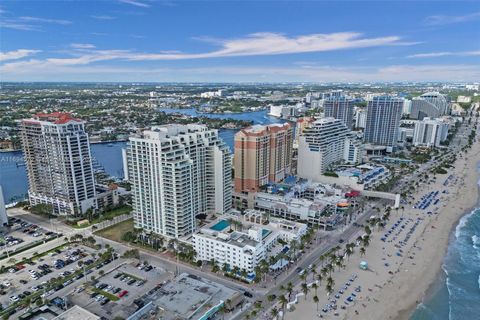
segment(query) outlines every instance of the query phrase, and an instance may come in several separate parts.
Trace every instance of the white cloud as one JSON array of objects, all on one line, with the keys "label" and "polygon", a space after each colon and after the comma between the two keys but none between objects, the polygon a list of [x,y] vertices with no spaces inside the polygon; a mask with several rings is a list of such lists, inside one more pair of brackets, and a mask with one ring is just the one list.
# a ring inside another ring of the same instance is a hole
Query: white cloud
[{"label": "white cloud", "polygon": [[4,52],[0,52],[0,61],[16,60],[19,59],[36,54],[36,53],[40,52],[40,50],[22,49],[17,49],[19,50]]},{"label": "white cloud", "polygon": [[19,17],[18,20],[29,22],[43,23],[47,23],[63,25],[67,25],[72,24],[72,22],[68,20],[52,19],[36,17],[28,16],[21,16],[23,17]]},{"label": "white cloud", "polygon": [[119,2],[132,5],[134,6],[147,8],[151,6],[150,5],[145,3],[134,0],[119,0]]},{"label": "white cloud", "polygon": [[246,56],[273,55],[328,51],[401,44],[399,37],[395,36],[376,38],[362,38],[360,33],[346,33],[316,34],[306,35],[290,38],[280,34],[272,33],[255,33],[244,38],[229,40],[216,40],[208,39],[209,42],[214,42],[220,45],[220,49],[204,53],[184,53],[176,51],[161,51],[157,53],[141,53],[129,50],[96,50],[93,44],[70,44],[71,48],[78,49],[70,54],[75,57],[59,58],[51,58],[38,62],[43,64],[64,65],[83,65],[98,61],[113,60],[143,61],[164,60],[201,59],[210,58]]},{"label": "white cloud", "polygon": [[469,14],[458,16],[434,15],[426,18],[425,17],[424,23],[431,26],[452,24],[465,22],[472,21],[480,19],[480,12],[475,12]]},{"label": "white cloud", "polygon": [[41,31],[40,27],[34,25],[22,23],[19,23],[15,21],[11,20],[5,20],[0,22],[0,29],[2,28],[18,30],[25,31]]},{"label": "white cloud", "polygon": [[473,51],[453,52],[437,52],[425,53],[413,54],[406,57],[408,58],[431,58],[449,56],[480,56],[480,50],[478,51]]},{"label": "white cloud", "polygon": [[91,44],[74,43],[73,43],[69,45],[71,46],[69,47],[76,49],[92,49],[96,48],[95,45]]},{"label": "white cloud", "polygon": [[407,44],[400,42],[399,36],[391,36],[376,38],[362,38],[362,33],[348,32],[341,33],[303,35],[295,37],[288,37],[282,34],[276,33],[255,33],[239,39],[228,39],[224,40],[220,39],[202,38],[203,41],[207,41],[220,46],[221,48],[214,51],[203,53],[133,53],[126,58],[130,60],[167,60],[196,59],[241,56],[275,55],[314,52],[320,52],[346,49],[361,48],[389,45],[394,45]]},{"label": "white cloud", "polygon": [[99,20],[113,20],[117,18],[112,16],[106,15],[93,15],[89,17],[91,17],[91,18]]}]

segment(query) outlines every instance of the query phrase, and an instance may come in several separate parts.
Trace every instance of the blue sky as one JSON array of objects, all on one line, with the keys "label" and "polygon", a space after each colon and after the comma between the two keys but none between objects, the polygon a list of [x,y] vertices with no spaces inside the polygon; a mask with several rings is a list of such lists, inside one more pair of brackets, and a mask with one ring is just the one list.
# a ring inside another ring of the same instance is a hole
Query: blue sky
[{"label": "blue sky", "polygon": [[480,2],[414,1],[245,1],[160,1],[146,0],[58,1],[3,1],[0,5],[0,81],[116,81],[277,82],[438,81],[480,81]]}]

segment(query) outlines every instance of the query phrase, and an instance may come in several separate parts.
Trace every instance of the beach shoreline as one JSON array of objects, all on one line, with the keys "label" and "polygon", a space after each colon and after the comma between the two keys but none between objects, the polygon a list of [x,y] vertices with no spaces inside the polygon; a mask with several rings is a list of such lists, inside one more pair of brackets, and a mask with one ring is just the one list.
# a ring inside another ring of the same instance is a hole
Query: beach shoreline
[{"label": "beach shoreline", "polygon": [[475,163],[475,175],[472,175],[471,181],[473,179],[475,184],[472,189],[476,186],[477,190],[474,200],[475,204],[471,206],[460,215],[457,215],[454,223],[451,227],[448,236],[448,241],[442,248],[443,253],[441,263],[436,263],[435,266],[437,268],[434,279],[424,291],[419,302],[412,305],[404,310],[399,311],[398,320],[409,320],[420,304],[427,301],[441,289],[442,283],[445,279],[447,275],[445,273],[442,266],[447,255],[450,243],[455,240],[455,232],[462,218],[470,214],[480,206],[480,187],[478,183],[480,178],[480,173],[479,169],[480,161],[478,158],[480,150],[477,143],[475,145],[478,150],[476,152],[476,157],[470,161]]},{"label": "beach shoreline", "polygon": [[409,320],[417,308],[419,304],[425,301],[429,298],[435,288],[439,288],[437,281],[441,280],[443,271],[442,265],[447,254],[451,236],[455,236],[454,234],[457,227],[463,217],[469,214],[478,207],[480,196],[480,190],[478,186],[479,173],[477,169],[479,161],[480,149],[479,143],[475,143],[472,147],[468,154],[464,155],[462,160],[465,162],[465,168],[471,168],[475,170],[475,174],[468,174],[468,172],[463,172],[464,185],[456,190],[459,194],[461,190],[467,191],[466,195],[460,203],[456,202],[455,205],[464,207],[464,209],[455,214],[449,221],[445,218],[443,224],[448,227],[447,237],[439,237],[435,244],[437,252],[430,255],[430,268],[435,268],[434,272],[428,272],[417,275],[423,281],[416,282],[416,286],[411,289],[411,299],[406,307],[399,309],[392,308],[389,316],[385,317],[386,319]]},{"label": "beach shoreline", "polygon": [[[477,204],[468,210],[464,211],[463,215],[458,216],[457,220],[452,226],[449,235],[449,240],[445,248],[443,248],[444,253],[440,264],[435,266],[439,269],[436,272],[434,279],[427,288],[424,292],[421,299],[418,303],[412,304],[412,306],[404,310],[400,310],[398,315],[397,320],[409,320],[415,312],[420,304],[428,301],[438,293],[442,289],[443,283],[447,277],[443,268],[444,259],[446,258],[451,241],[455,241],[455,232],[461,220],[465,217],[469,215],[480,206],[480,189],[479,187],[477,197]],[[480,173],[477,172],[477,178],[480,178]]]},{"label": "beach shoreline", "polygon": [[[437,174],[433,182],[423,183],[412,195],[412,204],[420,201],[426,195],[438,190],[439,203],[423,210],[406,205],[404,210],[393,211],[388,225],[384,230],[376,227],[372,229],[371,242],[364,255],[360,254],[358,246],[348,259],[344,268],[336,269],[332,275],[335,283],[334,287],[335,303],[342,307],[333,312],[326,313],[321,310],[324,305],[331,303],[334,297],[325,294],[324,284],[317,290],[300,299],[292,311],[287,313],[288,318],[311,319],[317,318],[332,319],[407,320],[412,316],[420,303],[424,302],[439,289],[443,271],[442,267],[455,231],[462,218],[472,212],[478,205],[480,197],[478,182],[479,174],[477,165],[480,160],[480,143],[475,142],[467,153],[458,154],[457,159],[447,174]],[[358,266],[361,261],[368,261],[369,271],[361,271]],[[389,229],[395,227],[385,242],[380,240]],[[315,294],[320,299],[318,311],[312,300]],[[352,293],[356,293],[354,301],[347,303],[345,299]],[[359,275],[354,281],[350,280],[353,274]],[[337,294],[342,287],[345,293]],[[359,291],[352,290],[361,287]]]}]

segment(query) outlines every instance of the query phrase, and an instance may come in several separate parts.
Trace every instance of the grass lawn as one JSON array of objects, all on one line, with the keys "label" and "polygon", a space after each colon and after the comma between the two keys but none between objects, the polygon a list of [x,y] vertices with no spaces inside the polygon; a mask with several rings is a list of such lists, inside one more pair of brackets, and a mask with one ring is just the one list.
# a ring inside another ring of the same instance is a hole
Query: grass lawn
[{"label": "grass lawn", "polygon": [[104,229],[99,231],[95,232],[95,234],[108,239],[118,242],[123,242],[121,238],[126,232],[133,230],[133,219],[129,219],[124,221]]},{"label": "grass lawn", "polygon": [[126,205],[119,207],[109,211],[101,213],[100,216],[94,219],[89,223],[86,223],[79,226],[77,224],[73,224],[72,227],[78,229],[82,229],[101,222],[104,221],[111,220],[116,217],[125,214],[129,214],[132,210],[133,209],[129,206]]}]

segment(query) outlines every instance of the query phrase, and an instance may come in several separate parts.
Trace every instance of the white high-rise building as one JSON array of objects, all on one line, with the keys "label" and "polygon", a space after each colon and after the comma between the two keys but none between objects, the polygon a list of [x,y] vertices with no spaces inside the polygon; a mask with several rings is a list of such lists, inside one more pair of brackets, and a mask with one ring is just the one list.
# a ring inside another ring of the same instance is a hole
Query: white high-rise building
[{"label": "white high-rise building", "polygon": [[415,123],[414,133],[413,138],[413,142],[414,146],[438,147],[441,146],[441,142],[445,141],[447,139],[449,127],[449,124],[441,119],[436,119],[424,118],[423,120]]},{"label": "white high-rise building", "polygon": [[449,113],[450,109],[450,104],[447,97],[437,92],[429,92],[413,99],[412,101],[410,118],[422,120],[422,119],[427,117],[431,118],[435,118]]},{"label": "white high-rise building", "polygon": [[8,223],[8,218],[6,212],[6,208],[3,194],[2,187],[0,184],[0,228]]},{"label": "white high-rise building", "polygon": [[33,118],[22,120],[20,127],[23,149],[29,184],[29,199],[31,205],[44,204],[50,204],[53,208],[53,214],[62,215],[83,215],[88,209],[97,207],[93,172],[88,135],[85,131],[83,121],[74,118],[68,113],[55,112],[51,114],[37,114]]},{"label": "white high-rise building", "polygon": [[403,101],[404,101],[403,106],[403,108],[402,113],[405,114],[409,115],[411,113],[412,109],[412,101],[404,98]]},{"label": "white high-rise building", "polygon": [[135,227],[139,228],[172,238],[177,238],[188,235],[194,232],[196,227],[195,218],[198,214],[218,213],[222,214],[231,211],[232,200],[231,153],[227,145],[219,138],[217,130],[211,130],[202,125],[167,125],[155,127],[148,131],[144,131],[142,135],[130,137],[126,152],[128,171],[128,178],[132,185],[132,201]]},{"label": "white high-rise building", "polygon": [[364,129],[366,126],[367,114],[367,110],[363,109],[357,109],[355,116],[355,128],[358,129]]},{"label": "white high-rise building", "polygon": [[350,164],[358,164],[362,162],[363,152],[363,142],[361,138],[354,132],[350,132],[347,136],[345,142],[344,153],[343,160]]},{"label": "white high-rise building", "polygon": [[315,121],[308,127],[304,129],[303,133],[299,138],[297,172],[299,177],[312,180],[317,181],[322,174],[327,171],[328,167],[332,164],[345,160],[345,149],[347,137],[350,132],[342,120],[336,119],[330,117],[320,119]]}]

